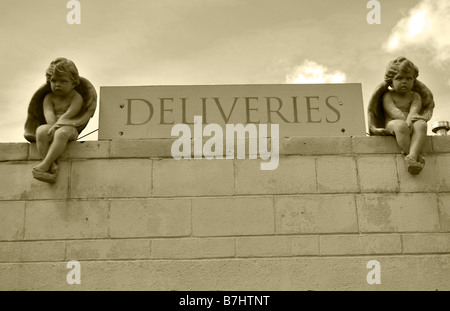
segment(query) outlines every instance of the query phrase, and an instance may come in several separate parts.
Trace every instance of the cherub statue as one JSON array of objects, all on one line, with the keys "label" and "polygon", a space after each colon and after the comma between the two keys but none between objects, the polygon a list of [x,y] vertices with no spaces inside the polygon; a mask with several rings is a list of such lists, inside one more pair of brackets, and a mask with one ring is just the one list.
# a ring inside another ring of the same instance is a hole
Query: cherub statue
[{"label": "cherub statue", "polygon": [[36,141],[39,154],[43,161],[32,169],[33,177],[41,181],[55,184],[59,170],[57,160],[65,149],[68,142],[76,140],[81,132],[86,126],[89,120],[94,114],[97,103],[97,94],[92,84],[86,79],[79,76],[77,68],[73,62],[65,58],[57,58],[51,63],[46,72],[46,84],[40,87],[33,96],[28,107],[28,114],[25,126],[24,137],[30,142]]},{"label": "cherub statue", "polygon": [[424,145],[426,140],[427,130],[427,122],[431,119],[434,107],[435,106],[432,93],[424,84],[417,79],[419,72],[418,68],[410,61],[404,57],[400,57],[390,62],[386,70],[384,81],[375,90],[370,100],[368,108],[368,122],[370,135],[394,135],[404,157],[409,173],[416,175],[420,173],[425,165],[425,161],[421,154]]}]

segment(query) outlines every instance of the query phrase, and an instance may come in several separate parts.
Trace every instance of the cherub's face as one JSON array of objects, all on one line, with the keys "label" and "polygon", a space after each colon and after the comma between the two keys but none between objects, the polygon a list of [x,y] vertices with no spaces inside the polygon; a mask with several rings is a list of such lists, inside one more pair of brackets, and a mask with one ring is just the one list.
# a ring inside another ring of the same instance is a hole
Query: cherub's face
[{"label": "cherub's face", "polygon": [[52,92],[56,95],[63,96],[67,95],[71,91],[72,91],[74,87],[74,84],[68,73],[63,73],[61,74],[53,75],[50,80]]},{"label": "cherub's face", "polygon": [[412,87],[413,87],[415,78],[411,72],[402,72],[404,73],[399,73],[394,77],[392,81],[393,83],[393,89],[398,93],[402,95],[407,93],[411,91]]}]

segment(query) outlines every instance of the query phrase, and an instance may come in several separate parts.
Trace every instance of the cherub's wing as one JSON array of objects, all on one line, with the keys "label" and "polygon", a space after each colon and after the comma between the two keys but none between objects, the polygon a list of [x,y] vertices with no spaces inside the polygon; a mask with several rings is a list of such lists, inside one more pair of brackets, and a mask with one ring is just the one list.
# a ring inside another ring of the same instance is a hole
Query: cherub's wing
[{"label": "cherub's wing", "polygon": [[43,103],[45,96],[51,91],[50,84],[44,84],[35,92],[29,104],[28,109],[27,118],[25,124],[24,135],[25,139],[31,142],[36,141],[36,131],[37,127],[41,125],[46,123],[43,111]]},{"label": "cherub's wing", "polygon": [[79,114],[74,118],[78,124],[77,129],[79,133],[85,128],[88,123],[90,118],[94,115],[96,109],[97,103],[97,93],[94,87],[89,80],[85,79],[87,78],[80,77],[80,84],[74,89],[83,97],[83,106]]},{"label": "cherub's wing", "polygon": [[422,104],[422,108],[419,114],[425,121],[429,121],[431,119],[435,105],[433,97],[433,95],[427,86],[418,80],[416,80],[413,89],[413,91],[417,92],[421,96]]}]

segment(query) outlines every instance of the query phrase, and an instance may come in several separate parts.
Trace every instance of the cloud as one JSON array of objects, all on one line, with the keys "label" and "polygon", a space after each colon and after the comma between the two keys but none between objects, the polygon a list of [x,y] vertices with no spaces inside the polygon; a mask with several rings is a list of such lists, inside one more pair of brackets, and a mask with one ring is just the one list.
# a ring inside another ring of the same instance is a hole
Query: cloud
[{"label": "cloud", "polygon": [[344,83],[346,80],[346,74],[340,71],[335,71],[331,73],[328,73],[328,68],[317,63],[309,60],[305,60],[302,65],[298,66],[292,70],[292,73],[287,75],[286,80],[287,83],[305,84],[314,83]]},{"label": "cloud", "polygon": [[408,15],[400,20],[394,28],[389,38],[384,47],[388,52],[396,52],[402,49],[413,47],[429,51],[435,62],[439,64],[450,61],[450,28],[450,1],[446,0],[422,0],[418,5],[410,10]]}]

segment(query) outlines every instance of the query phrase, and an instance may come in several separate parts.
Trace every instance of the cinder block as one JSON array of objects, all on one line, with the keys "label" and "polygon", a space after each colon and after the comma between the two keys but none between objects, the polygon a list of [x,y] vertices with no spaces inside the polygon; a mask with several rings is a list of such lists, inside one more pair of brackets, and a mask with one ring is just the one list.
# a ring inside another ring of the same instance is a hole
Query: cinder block
[{"label": "cinder block", "polygon": [[234,194],[234,160],[218,160],[194,159],[190,160],[184,159],[178,160],[168,159],[154,162],[154,173],[153,177],[154,193],[155,196],[195,196],[230,195]]},{"label": "cinder block", "polygon": [[63,199],[67,198],[69,178],[70,163],[64,162],[60,162],[60,171],[56,184],[50,184],[36,180],[32,175],[32,168],[40,162],[5,162],[0,164],[0,171],[4,178],[0,179],[0,200],[51,199]]},{"label": "cinder block", "polygon": [[383,156],[382,154],[378,156],[360,156],[356,158],[359,178],[360,186],[362,192],[398,192],[399,190],[396,161],[394,156],[390,155]]},{"label": "cinder block", "polygon": [[353,153],[358,154],[387,154],[385,153],[400,154],[400,149],[398,145],[394,136],[363,136],[359,137],[352,137],[352,147]]},{"label": "cinder block", "polygon": [[[0,171],[3,177],[0,180],[0,200],[22,200],[27,198],[27,192],[30,188],[30,184],[32,178],[31,171],[32,165],[26,163],[16,162],[7,162],[3,163],[0,163]],[[27,180],[27,178],[30,182],[23,182]]]},{"label": "cinder block", "polygon": [[438,155],[436,158],[436,163],[438,174],[438,190],[441,192],[450,192],[450,155],[446,154],[447,155]]},{"label": "cinder block", "polygon": [[34,142],[29,144],[28,156],[28,160],[42,160],[41,157],[38,152],[37,148],[37,144]]},{"label": "cinder block", "polygon": [[27,203],[25,221],[25,240],[37,240],[56,239],[107,238],[108,214],[108,201],[69,201],[32,201]]},{"label": "cinder block", "polygon": [[[241,157],[248,159],[251,157],[258,158],[260,153],[259,152],[259,141],[260,143],[259,137],[255,138],[249,138],[248,136],[244,139],[236,136],[233,140],[229,140],[225,138],[223,140],[223,155],[225,158],[227,153],[231,153],[231,146],[233,149],[233,158],[237,159]],[[265,137],[266,141],[266,146],[270,151],[271,145],[271,138]],[[205,150],[203,150],[203,157],[211,157],[215,155],[208,152],[205,153]],[[206,139],[202,142],[205,143]]]},{"label": "cinder block", "polygon": [[106,260],[129,259],[146,259],[150,258],[151,250],[151,240],[142,239],[136,240],[132,239],[114,240],[93,240],[71,241],[67,241],[67,260],[99,260],[103,259]]},{"label": "cinder block", "polygon": [[[113,140],[111,143],[111,157],[148,157],[173,158],[172,147],[177,138],[172,138],[170,139],[157,139],[135,140]],[[233,148],[233,158],[237,158],[241,151],[239,150],[245,150],[242,153],[248,159],[250,154],[257,157],[259,153],[258,144],[258,138],[254,139],[249,139],[247,136],[244,140],[236,138],[227,143],[227,139],[225,138],[221,140],[218,146],[216,144],[214,147],[222,148],[219,153],[222,158],[226,158],[227,150]],[[205,143],[210,139],[205,137],[202,141],[202,157],[205,158],[215,157],[217,155],[206,150],[205,148]],[[190,158],[194,158],[194,141],[192,138],[190,142],[191,148]],[[267,138],[267,145],[270,149],[271,143],[270,138]],[[250,149],[249,141],[251,141],[255,148]]]},{"label": "cinder block", "polygon": [[25,202],[4,201],[0,201],[0,240],[22,240],[24,236],[24,228],[25,206]]},{"label": "cinder block", "polygon": [[111,158],[144,158],[167,157],[172,157],[171,151],[171,147],[173,143],[176,139],[142,139],[138,140],[113,140],[110,142],[111,146]]},{"label": "cinder block", "polygon": [[28,167],[28,171],[27,182],[30,182],[29,187],[26,196],[28,200],[51,199],[67,199],[69,190],[71,162],[59,161],[59,173],[55,184],[50,184],[43,182],[37,180],[32,177],[32,167],[38,164],[40,162],[34,162]]},{"label": "cinder block", "polygon": [[68,144],[66,149],[61,158],[64,159],[85,159],[106,158],[110,158],[110,141],[75,141]]},{"label": "cinder block", "polygon": [[289,157],[287,158],[280,158],[278,168],[274,170],[261,170],[260,167],[261,160],[236,160],[236,190],[237,194],[285,194],[308,193],[317,193],[317,187],[315,165],[315,159],[312,157]]},{"label": "cinder block", "polygon": [[327,155],[348,154],[352,154],[352,144],[351,137],[289,137],[287,138],[280,138],[280,154],[287,155]]},{"label": "cinder block", "polygon": [[[427,136],[425,143],[422,150],[422,153],[425,155],[432,153],[433,153],[431,136]],[[429,124],[428,126],[430,126]]]},{"label": "cinder block", "polygon": [[28,156],[28,152],[29,144],[27,143],[0,143],[0,161],[21,161],[26,160]]},{"label": "cinder block", "polygon": [[[402,291],[411,290],[444,291],[450,289],[450,255],[446,254],[402,256],[395,255],[383,256],[344,256],[273,258],[230,258],[210,260],[167,260],[99,261],[81,261],[81,285],[69,285],[66,281],[68,270],[65,262],[8,264],[0,264],[0,273],[2,280],[0,290],[69,290],[73,291],[88,290],[102,290],[205,291],[288,291],[325,290],[334,291],[341,290]],[[381,285],[369,285],[366,277],[370,271],[367,267],[368,260],[377,260],[381,267]]]},{"label": "cinder block", "polygon": [[[395,137],[393,136],[368,136],[364,137],[352,137],[352,143],[353,153],[360,154],[384,154],[388,153],[393,154],[400,154],[401,152]],[[431,138],[429,135],[425,142],[423,149],[424,154],[432,153]]]},{"label": "cinder block", "polygon": [[439,213],[441,226],[442,230],[446,232],[450,232],[450,194],[440,194],[438,195]]},{"label": "cinder block", "polygon": [[319,255],[319,241],[318,236],[310,235],[304,236],[274,236],[252,237],[238,237],[236,240],[236,257],[283,257],[304,256]]},{"label": "cinder block", "polygon": [[359,189],[357,181],[357,173],[355,159],[352,157],[327,157],[326,156],[317,158],[317,170],[318,190],[322,193],[350,193],[359,192]]},{"label": "cinder block", "polygon": [[231,198],[205,198],[193,199],[193,233],[197,236],[220,236],[243,235],[274,234],[274,222],[273,201],[273,197],[233,197]]},{"label": "cinder block", "polygon": [[438,135],[434,136],[429,137],[431,138],[432,148],[434,153],[450,153],[450,135],[443,136],[439,136]]},{"label": "cinder block", "polygon": [[445,169],[437,166],[437,156],[425,156],[425,165],[423,169],[419,175],[413,175],[408,173],[403,156],[398,155],[397,158],[397,163],[400,186],[400,192],[436,192],[442,187],[441,182],[439,177],[440,175],[439,169]]},{"label": "cinder block", "polygon": [[111,201],[110,212],[110,235],[114,238],[143,237],[174,236],[187,236],[191,234],[191,200],[187,199],[143,199],[139,200],[115,200]]},{"label": "cinder block", "polygon": [[320,255],[364,255],[387,254],[399,254],[402,252],[402,248],[400,235],[396,234],[386,234],[382,235],[378,234],[373,234],[369,235],[328,235],[320,237]]},{"label": "cinder block", "polygon": [[[67,144],[66,148],[60,158],[61,160],[76,159],[86,159],[105,158],[109,158],[110,148],[110,141],[72,141]],[[42,160],[38,152],[36,143],[31,143],[29,150],[28,160]]]},{"label": "cinder block", "polygon": [[422,193],[418,194],[402,194],[390,195],[384,194],[380,195],[370,194],[359,196],[357,201],[358,211],[358,220],[361,232],[435,232],[440,230],[439,218],[437,204],[437,198],[435,194],[427,194]]},{"label": "cinder block", "polygon": [[403,245],[403,252],[406,253],[450,253],[450,233],[436,233],[432,234],[408,234],[402,235]]},{"label": "cinder block", "polygon": [[63,261],[65,258],[66,242],[60,241],[62,242],[4,242],[0,243],[0,262],[35,262],[44,261],[48,262],[57,261]]},{"label": "cinder block", "polygon": [[[401,154],[400,149],[396,140],[395,136],[372,136],[368,137],[354,137],[353,142],[353,153],[386,153]],[[428,136],[423,147],[423,153],[427,154],[432,152],[431,138],[432,137]]]},{"label": "cinder block", "polygon": [[136,197],[150,197],[152,190],[152,160],[144,159],[111,159],[109,160],[98,160],[76,161],[72,162],[71,198],[77,198]]},{"label": "cinder block", "polygon": [[235,257],[235,238],[185,238],[183,239],[156,239],[152,241],[152,257],[158,259],[175,259],[198,258],[214,258]]},{"label": "cinder block", "polygon": [[67,274],[70,270],[66,268],[66,262],[47,262],[43,263],[39,262],[33,262],[31,263],[0,263],[0,274],[1,276],[0,289],[9,291],[30,290],[38,291],[47,289],[58,290],[64,289],[71,290],[70,286],[72,286],[72,291],[74,285],[67,285]]},{"label": "cinder block", "polygon": [[295,196],[275,197],[276,217],[276,233],[287,234],[300,233],[304,234],[313,233],[337,233],[341,232],[345,233],[358,232],[358,228],[356,214],[356,207],[354,195],[322,195],[308,196]]}]

